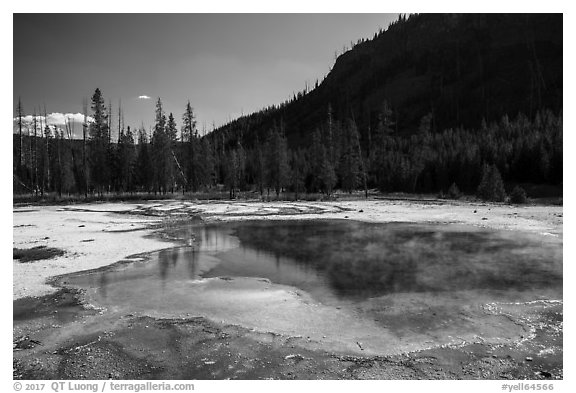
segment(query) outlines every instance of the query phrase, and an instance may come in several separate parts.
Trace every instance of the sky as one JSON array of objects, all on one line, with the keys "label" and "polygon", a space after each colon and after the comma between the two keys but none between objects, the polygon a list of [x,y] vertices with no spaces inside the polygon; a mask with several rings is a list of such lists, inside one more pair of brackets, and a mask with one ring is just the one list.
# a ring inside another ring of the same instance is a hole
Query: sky
[{"label": "sky", "polygon": [[280,103],[327,74],[335,59],[335,53],[361,38],[371,38],[378,29],[387,27],[389,22],[397,18],[397,14],[13,14],[13,99],[14,111],[20,96],[26,115],[45,107],[48,113],[73,114],[81,112],[83,98],[90,98],[96,87],[101,89],[107,103],[111,100],[113,107],[113,122],[117,123],[118,106],[121,101],[126,126],[138,127],[143,123],[147,129],[153,124],[156,99],[160,96],[166,113],[173,112],[179,126],[186,103],[190,100],[198,121],[198,130],[209,130],[241,115],[251,113],[269,105]]}]

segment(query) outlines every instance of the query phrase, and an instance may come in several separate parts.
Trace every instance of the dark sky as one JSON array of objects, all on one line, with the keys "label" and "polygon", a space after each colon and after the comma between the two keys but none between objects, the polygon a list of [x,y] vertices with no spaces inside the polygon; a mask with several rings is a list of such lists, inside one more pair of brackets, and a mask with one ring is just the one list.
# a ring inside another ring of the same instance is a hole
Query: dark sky
[{"label": "dark sky", "polygon": [[[384,28],[397,16],[390,14],[14,14],[14,108],[20,95],[26,112],[31,114],[34,107],[47,106],[48,112],[81,112],[83,97],[89,97],[97,86],[102,90],[107,102],[111,99],[116,112],[121,98],[127,125],[138,126],[143,122],[147,127],[153,123],[155,100],[160,96],[167,112],[173,112],[179,124],[186,103],[189,98],[197,114],[199,130],[205,122],[207,128],[225,123],[228,119],[257,110],[267,105],[280,103],[295,92],[303,89],[306,81],[311,85],[326,74],[334,62],[334,55],[360,38],[371,38],[380,26]],[[152,99],[138,99],[144,95]]]}]

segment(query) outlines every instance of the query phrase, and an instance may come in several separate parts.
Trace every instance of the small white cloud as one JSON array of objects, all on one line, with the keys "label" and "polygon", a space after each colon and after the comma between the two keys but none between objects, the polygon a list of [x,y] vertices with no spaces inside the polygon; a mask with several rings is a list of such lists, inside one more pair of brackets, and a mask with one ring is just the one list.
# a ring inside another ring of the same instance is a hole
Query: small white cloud
[{"label": "small white cloud", "polygon": [[140,95],[139,97],[138,95],[138,99],[147,100],[151,99],[151,97],[146,95]]}]

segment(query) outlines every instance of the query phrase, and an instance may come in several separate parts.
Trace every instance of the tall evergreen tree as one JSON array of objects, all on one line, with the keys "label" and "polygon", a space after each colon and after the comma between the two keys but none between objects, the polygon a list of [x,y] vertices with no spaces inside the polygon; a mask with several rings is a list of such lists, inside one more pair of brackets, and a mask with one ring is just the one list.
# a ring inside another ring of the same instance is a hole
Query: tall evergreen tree
[{"label": "tall evergreen tree", "polygon": [[322,135],[320,130],[317,128],[312,137],[312,144],[310,149],[311,165],[311,169],[313,178],[312,182],[314,191],[324,191],[329,197],[332,193],[337,180],[335,169],[330,159],[329,153],[325,145],[322,140]]},{"label": "tall evergreen tree", "polygon": [[373,177],[381,190],[385,190],[386,180],[388,177],[386,160],[390,157],[386,157],[388,138],[393,134],[394,130],[393,112],[387,101],[384,101],[381,112],[378,115],[378,122],[375,130],[374,141],[375,148],[370,151],[374,153],[369,159],[371,168],[373,169]]},{"label": "tall evergreen tree", "polygon": [[154,170],[151,159],[150,146],[145,128],[141,128],[138,132],[138,139],[137,154],[135,168],[135,180],[138,187],[141,191],[150,192],[152,189]]},{"label": "tall evergreen tree", "polygon": [[171,170],[172,160],[170,148],[170,142],[166,132],[166,117],[163,110],[161,100],[159,97],[156,106],[156,113],[154,130],[151,141],[152,151],[152,156],[154,164],[154,168],[153,173],[154,177],[154,191],[165,194],[171,181]]},{"label": "tall evergreen tree", "polygon": [[200,171],[199,148],[199,140],[195,116],[193,110],[189,101],[188,101],[185,108],[185,111],[182,117],[183,125],[181,130],[182,136],[182,140],[185,144],[184,151],[184,165],[186,169],[186,178],[187,188],[193,192],[197,191],[200,184]]},{"label": "tall evergreen tree", "polygon": [[188,101],[185,108],[185,111],[182,117],[183,123],[181,130],[181,141],[185,142],[190,140],[192,136],[197,136],[197,131],[196,127],[197,123],[195,117],[192,106],[191,107],[190,101]]},{"label": "tall evergreen tree", "polygon": [[277,198],[278,197],[283,188],[288,184],[289,178],[288,152],[286,138],[278,129],[273,128],[269,136],[266,150],[268,154],[267,161],[267,184],[275,190]]},{"label": "tall evergreen tree", "polygon": [[232,200],[236,197],[236,191],[238,187],[239,177],[239,163],[237,151],[236,149],[232,149],[228,151],[225,157],[225,179],[226,185],[229,190],[229,195]]},{"label": "tall evergreen tree", "polygon": [[172,113],[170,113],[166,125],[166,135],[168,146],[168,155],[167,159],[168,163],[168,175],[171,188],[173,192],[176,185],[184,180],[182,177],[183,176],[182,169],[178,160],[175,153],[176,149],[176,145],[178,138],[177,126],[174,118]]},{"label": "tall evergreen tree", "polygon": [[483,171],[482,179],[478,188],[477,192],[478,196],[484,200],[494,201],[501,202],[505,200],[506,196],[504,185],[501,175],[496,165],[485,165]]},{"label": "tall evergreen tree", "polygon": [[256,164],[255,162],[256,169],[255,178],[259,193],[262,198],[264,191],[264,186],[266,182],[266,178],[265,157],[263,152],[263,148],[260,143],[257,137],[256,145],[255,150],[256,158],[255,156]]},{"label": "tall evergreen tree", "polygon": [[201,150],[200,155],[202,159],[202,168],[201,172],[202,176],[201,180],[201,184],[208,187],[211,187],[216,184],[216,165],[214,151],[212,144],[208,138],[202,138],[200,144],[201,142]]},{"label": "tall evergreen tree", "polygon": [[109,131],[108,116],[104,99],[100,89],[97,88],[93,94],[91,107],[93,120],[90,124],[89,128],[90,138],[90,157],[91,177],[97,192],[101,195],[108,187],[110,178],[109,145],[110,129]]},{"label": "tall evergreen tree", "polygon": [[342,188],[349,193],[356,189],[363,175],[362,171],[361,158],[359,148],[357,127],[354,121],[350,119],[347,125],[344,129],[344,134],[342,150],[342,155],[340,161],[339,170]]},{"label": "tall evergreen tree", "polygon": [[320,172],[319,172],[322,183],[322,190],[328,197],[331,196],[337,181],[335,170],[329,158],[328,152],[324,149],[322,149],[321,161]]},{"label": "tall evergreen tree", "polygon": [[121,128],[117,147],[118,167],[118,176],[119,180],[118,187],[118,191],[132,191],[134,184],[134,177],[135,153],[134,138],[130,126],[128,126],[126,132]]},{"label": "tall evergreen tree", "polygon": [[291,184],[293,189],[295,193],[295,199],[298,200],[300,195],[305,191],[305,177],[307,168],[306,165],[306,159],[305,152],[300,149],[290,151],[291,171]]}]

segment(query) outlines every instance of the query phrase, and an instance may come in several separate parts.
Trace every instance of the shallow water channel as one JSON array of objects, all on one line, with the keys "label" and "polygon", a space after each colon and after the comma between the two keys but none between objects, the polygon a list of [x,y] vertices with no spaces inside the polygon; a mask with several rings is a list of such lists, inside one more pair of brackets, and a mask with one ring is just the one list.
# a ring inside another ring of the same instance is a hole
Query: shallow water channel
[{"label": "shallow water channel", "polygon": [[170,234],[183,240],[187,245],[154,253],[147,259],[135,258],[102,270],[68,276],[64,280],[65,285],[85,289],[87,301],[112,312],[168,317],[203,316],[215,321],[240,325],[259,331],[290,335],[330,350],[359,351],[366,353],[392,353],[460,342],[471,342],[477,339],[494,343],[515,341],[527,334],[530,329],[502,312],[498,305],[517,305],[528,307],[535,302],[562,300],[562,240],[554,237],[447,224],[429,225],[406,223],[375,224],[338,220],[304,220],[300,221],[255,221],[238,223],[190,224],[170,229]]}]

